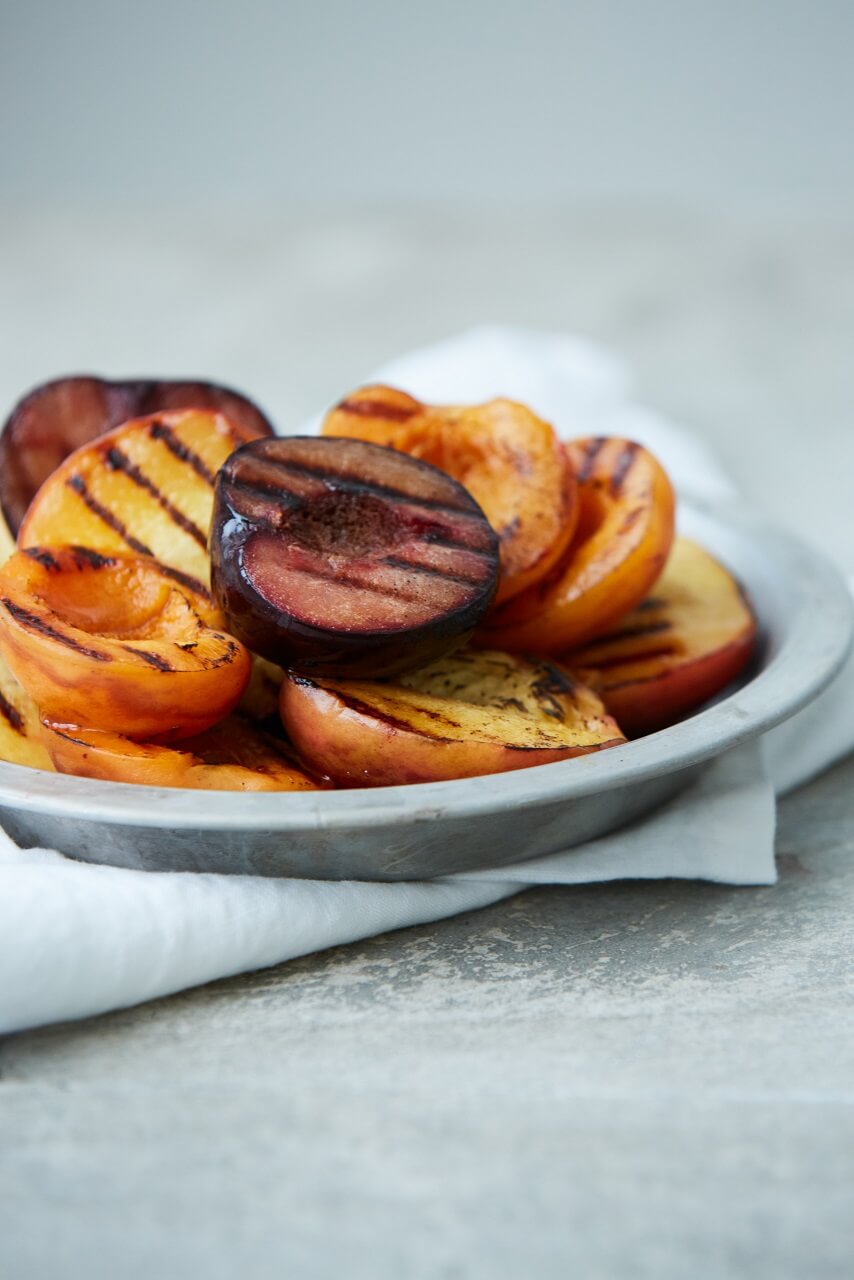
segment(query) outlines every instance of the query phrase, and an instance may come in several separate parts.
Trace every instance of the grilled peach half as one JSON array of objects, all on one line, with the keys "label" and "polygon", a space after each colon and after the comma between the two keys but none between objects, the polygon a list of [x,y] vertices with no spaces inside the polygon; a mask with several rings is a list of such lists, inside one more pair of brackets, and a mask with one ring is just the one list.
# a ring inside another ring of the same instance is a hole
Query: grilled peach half
[{"label": "grilled peach half", "polygon": [[579,483],[580,517],[573,539],[560,562],[546,579],[491,613],[479,630],[478,641],[487,646],[555,654],[586,643],[607,629],[642,600],[663,569],[671,548],[674,530],[674,494],[665,471],[650,452],[634,442],[618,438],[595,438],[571,442],[566,448]]},{"label": "grilled peach half", "polygon": [[547,763],[616,745],[625,740],[614,720],[607,714],[599,698],[554,663],[495,652],[462,651],[401,678],[397,683],[321,680],[290,674],[281,688],[282,720],[301,757],[313,768],[343,786],[376,786],[415,783],[482,775]]},{"label": "grilled peach half", "polygon": [[231,716],[217,726],[198,736],[182,742],[180,749],[159,744],[135,742],[119,733],[43,722],[42,733],[46,748],[58,772],[107,780],[162,787],[253,792],[318,790],[322,785],[300,769],[274,738],[237,716]]},{"label": "grilled peach half", "polygon": [[29,767],[52,770],[53,765],[40,737],[38,710],[34,702],[15,679],[5,662],[0,657],[0,760]]},{"label": "grilled peach half", "polygon": [[233,709],[250,680],[251,655],[238,641],[209,625],[204,616],[206,601],[175,582],[173,575],[148,557],[108,556],[82,547],[32,548],[16,553],[0,569],[0,653],[22,686],[49,720],[123,732],[130,738],[164,740],[189,736],[215,724]]},{"label": "grilled peach half", "polygon": [[17,403],[0,432],[0,509],[11,533],[16,535],[28,507],[40,486],[70,453],[130,419],[161,412],[191,407],[222,413],[249,437],[272,434],[272,426],[263,413],[247,397],[229,388],[206,382],[144,379],[113,381],[91,376],[71,376],[52,380],[33,389]]},{"label": "grilled peach half", "polygon": [[461,483],[476,500],[500,539],[500,570],[497,603],[517,595],[547,574],[570,542],[579,512],[573,470],[552,427],[523,405],[503,398],[471,407],[427,405],[394,388],[379,385],[365,387],[351,394],[326,416],[322,430],[325,435],[352,437],[391,447],[435,465]]},{"label": "grilled peach half", "polygon": [[737,581],[711,554],[692,541],[677,538],[664,573],[646,599],[606,635],[563,659],[585,683],[595,690],[626,733],[635,737],[666,727],[711,698],[744,670],[755,648],[757,628],[753,611]]},{"label": "grilled peach half", "polygon": [[155,414],[129,422],[70,455],[39,489],[17,535],[19,547],[76,544],[104,552],[151,556],[173,571],[194,593],[210,598],[207,542],[213,506],[213,489],[216,472],[234,449],[250,438],[249,432],[218,413],[195,410]]}]

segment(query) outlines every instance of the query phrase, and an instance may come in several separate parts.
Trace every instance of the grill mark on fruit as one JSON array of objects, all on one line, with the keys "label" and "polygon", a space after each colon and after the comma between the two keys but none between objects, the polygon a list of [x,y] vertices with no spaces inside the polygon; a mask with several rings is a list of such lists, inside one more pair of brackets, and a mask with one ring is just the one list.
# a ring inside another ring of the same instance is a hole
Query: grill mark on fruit
[{"label": "grill mark on fruit", "polygon": [[25,629],[33,631],[74,650],[96,661],[107,662],[113,661],[111,655],[84,645],[71,636],[50,625],[36,615],[17,605],[8,598],[3,598],[0,602],[17,622]]},{"label": "grill mark on fruit", "polygon": [[662,633],[673,628],[673,623],[669,618],[657,621],[638,625],[617,630],[600,637],[595,642],[596,648],[625,640]]},{"label": "grill mark on fruit", "polygon": [[328,581],[343,586],[409,602],[418,601],[423,598],[423,591],[408,593],[395,586],[385,586],[376,582],[361,579],[350,576],[340,570],[330,568],[327,573],[315,568],[298,570],[304,577],[324,581]]},{"label": "grill mark on fruit", "polygon": [[394,568],[400,568],[406,570],[410,570],[467,586],[483,586],[483,580],[458,573],[448,571],[416,561],[394,556],[382,557],[382,563]]},{"label": "grill mark on fruit", "polygon": [[[280,506],[289,510],[301,505],[305,500],[296,496],[272,482],[268,484],[262,481],[248,481],[241,478],[231,477],[228,482],[230,496],[236,493],[244,493],[249,496],[264,499],[273,500]],[[259,515],[259,520],[264,518]]]},{"label": "grill mark on fruit", "polygon": [[187,589],[200,595],[208,602],[212,602],[212,594],[208,587],[198,579],[172,566],[158,562],[161,573]]},{"label": "grill mark on fruit", "polygon": [[402,405],[395,405],[381,400],[366,398],[349,398],[339,403],[337,410],[356,416],[371,417],[400,422],[406,421],[416,414],[420,410],[418,406],[407,407]]},{"label": "grill mark on fruit", "polygon": [[[559,701],[559,697],[568,697],[574,704],[576,700],[576,684],[566,673],[549,663],[537,663],[539,674],[531,683],[531,689],[543,713],[551,718],[564,724],[566,717],[565,709]],[[532,657],[530,661],[537,661]]]},{"label": "grill mark on fruit", "polygon": [[132,460],[119,448],[109,447],[103,455],[110,468],[125,475],[135,484],[154,499],[171,520],[175,524],[191,537],[201,548],[206,548],[207,542],[206,536],[199,527],[173,504],[170,500]]},{"label": "grill mark on fruit", "polygon": [[37,546],[25,548],[24,553],[27,557],[39,564],[50,572],[56,572],[60,567],[58,562],[50,552]]},{"label": "grill mark on fruit", "polygon": [[649,596],[636,606],[636,611],[649,611],[660,608],[665,607],[667,603],[665,599],[661,597]]},{"label": "grill mark on fruit", "polygon": [[590,479],[597,457],[606,443],[606,437],[596,437],[589,440],[585,448],[583,459],[577,473],[577,479],[579,483],[583,483]]},{"label": "grill mark on fruit", "polygon": [[476,546],[453,538],[444,533],[429,531],[419,531],[419,535],[423,542],[433,546],[441,547],[452,550],[462,550],[468,553],[492,561],[492,550]]},{"label": "grill mark on fruit", "polygon": [[161,421],[157,421],[151,424],[149,431],[151,438],[162,442],[165,446],[178,460],[187,465],[212,488],[215,480],[215,475],[201,457],[184,443],[169,426]]},{"label": "grill mark on fruit", "polygon": [[618,535],[624,535],[629,532],[638,520],[644,514],[645,507],[635,507],[625,516],[619,528]]},{"label": "grill mark on fruit", "polygon": [[624,483],[640,449],[639,445],[633,442],[628,442],[617,459],[611,476],[610,487],[612,495],[616,497],[621,493]]},{"label": "grill mark on fruit", "polygon": [[21,713],[0,689],[0,714],[6,721],[12,730],[22,736],[26,737],[26,732],[24,718]]},{"label": "grill mark on fruit", "polygon": [[[412,733],[413,725],[405,719],[396,717],[390,713],[363,701],[349,693],[345,694],[334,688],[331,693],[343,703],[358,713],[372,719],[386,724],[393,728]],[[456,727],[456,722],[443,716],[437,712],[431,711],[419,706],[416,711],[439,724]],[[434,740],[449,742],[454,739],[442,738],[435,734],[431,734]]]},{"label": "grill mark on fruit", "polygon": [[139,554],[149,556],[153,555],[151,548],[131,534],[121,520],[108,508],[98,501],[89,491],[83,476],[77,474],[72,476],[66,481],[66,485],[80,497],[91,512],[115,533],[133,550]]},{"label": "grill mark on fruit", "polygon": [[139,649],[126,643],[123,647],[125,651],[140,658],[153,668],[162,672],[171,672],[175,669],[168,660],[155,652]]},{"label": "grill mark on fruit", "polygon": [[72,545],[71,550],[76,566],[81,569],[85,567],[97,570],[114,566],[117,562],[114,557],[104,555],[90,548],[77,545]]},{"label": "grill mark on fruit", "polygon": [[[675,656],[677,651],[674,646],[663,645],[639,652],[602,659],[591,665],[591,670],[598,671],[605,671],[615,669],[622,666],[660,658],[669,658]],[[613,683],[605,683],[600,686],[602,690],[612,690],[623,686],[642,682],[652,677],[643,677],[630,679]]]},{"label": "grill mark on fruit", "polygon": [[[328,484],[332,490],[364,494],[387,499],[394,502],[411,504],[471,519],[482,520],[480,512],[467,505],[459,505],[419,495],[375,482],[360,479],[333,471],[323,467],[290,459],[286,461],[265,457],[265,463],[285,476],[289,474],[306,475]],[[231,483],[240,483],[236,478]]]}]

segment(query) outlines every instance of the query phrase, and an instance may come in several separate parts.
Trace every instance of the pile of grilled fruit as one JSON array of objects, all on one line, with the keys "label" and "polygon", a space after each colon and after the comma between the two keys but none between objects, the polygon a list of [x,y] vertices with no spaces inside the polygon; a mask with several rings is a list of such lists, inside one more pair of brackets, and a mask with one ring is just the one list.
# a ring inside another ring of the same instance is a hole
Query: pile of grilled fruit
[{"label": "pile of grilled fruit", "polygon": [[471,407],[436,407],[387,386],[362,387],[331,410],[318,437],[275,436],[264,414],[240,394],[205,383],[115,382],[80,377],[44,384],[19,402],[0,435],[0,504],[10,537],[0,572],[0,759],[90,777],[161,786],[253,791],[394,785],[475,776],[563,760],[665,728],[709,699],[743,670],[755,645],[756,621],[738,583],[706,550],[674,535],[674,496],[663,467],[643,446],[620,438],[584,438],[565,443],[529,408],[503,398]]}]

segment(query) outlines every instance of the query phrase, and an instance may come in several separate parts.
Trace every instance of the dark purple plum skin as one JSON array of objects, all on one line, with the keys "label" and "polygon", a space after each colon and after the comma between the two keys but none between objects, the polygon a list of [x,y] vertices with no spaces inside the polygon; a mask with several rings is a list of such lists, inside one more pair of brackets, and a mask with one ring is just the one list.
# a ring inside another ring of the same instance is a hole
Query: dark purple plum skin
[{"label": "dark purple plum skin", "polygon": [[272,436],[274,428],[263,412],[241,392],[208,381],[148,379],[110,380],[91,375],[71,375],[37,385],[17,403],[0,431],[0,509],[12,534],[16,535],[29,505],[42,483],[71,452],[128,420],[162,411],[191,408],[219,411],[236,424],[257,435]]},{"label": "dark purple plum skin", "polygon": [[[499,565],[499,542],[480,507],[462,485],[426,463],[408,457],[413,466],[437,473],[445,486],[452,486],[459,501],[481,518],[490,549],[489,569],[484,574],[483,588],[460,608],[437,616],[414,628],[348,630],[316,626],[276,607],[256,590],[245,567],[244,550],[260,526],[235,508],[230,484],[240,470],[241,458],[264,446],[274,447],[288,438],[274,441],[251,441],[234,452],[217,475],[210,542],[212,587],[216,601],[228,619],[229,630],[252,651],[285,668],[308,675],[359,679],[387,679],[424,665],[456,649],[469,638],[489,606],[497,588]],[[334,450],[336,438],[317,438],[324,450]],[[358,442],[366,450],[394,453],[383,446]]]}]

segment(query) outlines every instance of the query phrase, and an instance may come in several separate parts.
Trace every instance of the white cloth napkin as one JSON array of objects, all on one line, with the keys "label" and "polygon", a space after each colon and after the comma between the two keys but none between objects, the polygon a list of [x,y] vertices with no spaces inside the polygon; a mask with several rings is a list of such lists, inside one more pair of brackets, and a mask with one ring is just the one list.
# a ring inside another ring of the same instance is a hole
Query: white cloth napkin
[{"label": "white cloth napkin", "polygon": [[[688,791],[634,826],[575,849],[491,872],[470,873],[433,882],[388,884],[286,880],[187,873],[147,873],[76,862],[50,850],[20,850],[0,831],[0,1032],[102,1012],[360,938],[488,905],[529,885],[675,877],[744,885],[774,883],[774,794],[813,775],[854,746],[854,663],[822,698],[761,743],[744,745],[711,764]],[[584,341],[562,334],[483,328],[406,356],[371,375],[431,400],[465,402],[502,394],[528,402],[566,436],[616,433],[651,446],[666,465],[681,494],[709,501],[732,499],[733,487],[704,449],[683,432],[632,402],[626,372],[610,356]]]}]

